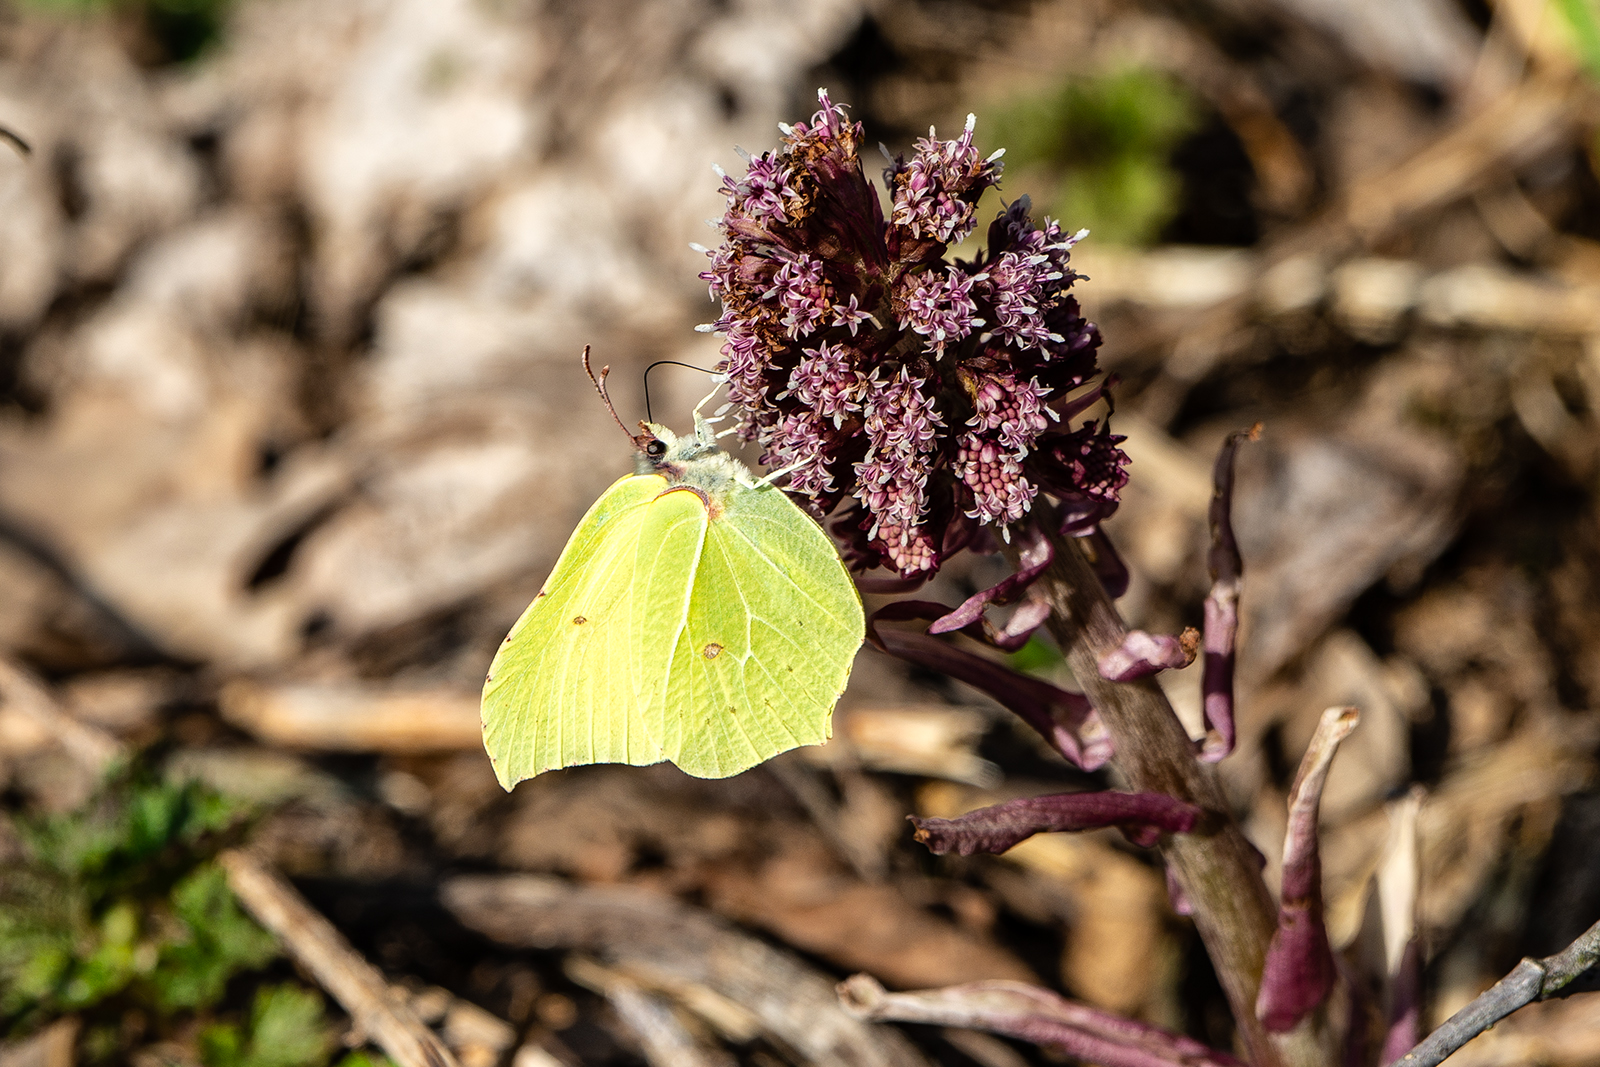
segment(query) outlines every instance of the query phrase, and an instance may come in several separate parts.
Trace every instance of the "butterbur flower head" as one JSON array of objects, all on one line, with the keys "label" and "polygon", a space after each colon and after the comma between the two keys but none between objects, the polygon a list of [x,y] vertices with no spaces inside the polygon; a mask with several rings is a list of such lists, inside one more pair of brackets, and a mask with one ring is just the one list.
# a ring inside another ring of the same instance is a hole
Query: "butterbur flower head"
[{"label": "butterbur flower head", "polygon": [[1085,403],[1074,395],[1097,374],[1098,330],[1083,318],[1071,293],[1070,247],[1084,234],[1066,235],[1052,220],[1034,221],[1026,196],[1011,203],[988,226],[983,247],[971,262],[949,259],[950,247],[977,228],[979,197],[1001,177],[999,154],[980,156],[971,119],[956,139],[940,141],[933,130],[885,171],[886,202],[865,175],[859,155],[863,130],[822,91],[814,117],[786,128],[777,149],[749,158],[745,175],[722,180],[728,206],[719,224],[723,238],[702,275],[724,312],[710,328],[725,336],[720,364],[744,439],[760,442],[767,465],[791,468],[787,490],[820,517],[830,515],[852,567],[887,565],[909,577],[930,572],[986,525],[1002,531],[1031,520],[1041,492],[1056,498],[1075,532],[1090,529],[1115,509],[1126,460],[1103,421],[1068,425]]},{"label": "butterbur flower head", "polygon": [[927,138],[917,140],[915,154],[910,162],[898,161],[885,174],[892,196],[892,222],[913,237],[947,243],[960,241],[974,228],[977,198],[985,188],[997,183],[1000,167],[998,155],[982,160],[972,142],[976,116],[969,116],[962,135],[954,141],[939,141],[932,127]]},{"label": "butterbur flower head", "polygon": [[750,160],[745,178],[737,182],[725,175],[723,189],[732,201],[736,201],[744,212],[752,218],[770,216],[780,221],[787,221],[787,207],[802,196],[790,181],[791,171],[787,165],[771,153],[765,153]]}]

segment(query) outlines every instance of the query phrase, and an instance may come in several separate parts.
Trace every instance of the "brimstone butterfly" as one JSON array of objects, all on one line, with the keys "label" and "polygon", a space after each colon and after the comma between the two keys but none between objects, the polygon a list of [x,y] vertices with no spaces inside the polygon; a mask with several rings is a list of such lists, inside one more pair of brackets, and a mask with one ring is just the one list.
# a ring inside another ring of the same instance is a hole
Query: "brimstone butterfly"
[{"label": "brimstone butterfly", "polygon": [[[731,776],[790,748],[821,743],[831,735],[831,717],[865,633],[858,591],[826,533],[778,488],[761,479],[715,444],[716,435],[696,411],[694,436],[680,439],[664,426],[641,422],[635,474],[617,480],[584,515],[542,589],[508,634],[490,666],[481,704],[485,746],[503,788],[550,769],[590,763],[653,764],[667,759],[697,778]],[[604,369],[594,383],[605,399]]]}]

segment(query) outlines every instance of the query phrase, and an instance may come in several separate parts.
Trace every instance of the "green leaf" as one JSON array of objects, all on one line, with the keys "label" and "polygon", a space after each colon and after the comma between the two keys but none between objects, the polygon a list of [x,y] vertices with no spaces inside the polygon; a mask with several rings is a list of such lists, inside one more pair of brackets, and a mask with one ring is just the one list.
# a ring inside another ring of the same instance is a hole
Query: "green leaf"
[{"label": "green leaf", "polygon": [[225,873],[212,863],[199,868],[176,886],[171,896],[173,911],[182,924],[182,932],[162,947],[158,966],[150,978],[156,1004],[164,1011],[207,1007],[221,999],[227,983],[238,971],[259,968],[279,954],[275,939],[242,912],[227,885]]},{"label": "green leaf", "polygon": [[331,1046],[331,1037],[323,1017],[323,1002],[319,993],[288,983],[267,987],[258,992],[253,1009],[249,1067],[319,1067],[327,1062]]},{"label": "green leaf", "polygon": [[212,1025],[203,1029],[198,1036],[197,1042],[202,1063],[209,1067],[241,1067],[245,1062],[245,1039],[238,1026],[230,1023]]},{"label": "green leaf", "polygon": [[149,956],[140,952],[140,910],[130,902],[122,902],[106,911],[100,922],[98,942],[87,956],[81,959],[60,993],[61,1008],[68,1011],[84,1008],[124,989],[141,971],[141,962]]},{"label": "green leaf", "polygon": [[234,1024],[220,1024],[206,1028],[199,1036],[201,1058],[206,1067],[322,1067],[328,1062],[333,1039],[323,1015],[323,1001],[319,994],[292,983],[261,987],[255,997],[247,1036]]},{"label": "green leaf", "polygon": [[1007,657],[1007,663],[1012,669],[1027,673],[1033,673],[1048,670],[1063,662],[1063,656],[1055,646],[1035,634],[1025,645]]}]

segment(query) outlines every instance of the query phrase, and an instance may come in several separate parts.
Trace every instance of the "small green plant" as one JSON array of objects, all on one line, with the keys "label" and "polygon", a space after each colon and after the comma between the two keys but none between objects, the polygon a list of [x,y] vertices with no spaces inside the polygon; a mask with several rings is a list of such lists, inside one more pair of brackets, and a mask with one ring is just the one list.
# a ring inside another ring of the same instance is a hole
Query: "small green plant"
[{"label": "small green plant", "polygon": [[1198,123],[1198,109],[1190,94],[1177,82],[1157,72],[1135,67],[1094,77],[1069,79],[1049,92],[1015,99],[993,116],[995,142],[1007,145],[1007,167],[1027,174],[1041,212],[1089,228],[1098,240],[1124,244],[1149,244],[1177,211],[1180,178],[1170,164],[1171,151]]},{"label": "small green plant", "polygon": [[333,1038],[325,1022],[322,999],[319,994],[293,983],[262,986],[256,993],[247,1029],[233,1023],[214,1024],[201,1032],[199,1039],[201,1058],[206,1067],[320,1067],[328,1062]]},{"label": "small green plant", "polygon": [[[256,993],[247,1025],[225,1022],[206,1027],[197,1038],[201,1060],[205,1067],[325,1067],[336,1045],[336,1037],[325,1017],[323,998],[316,992],[292,982],[262,986]],[[337,1067],[394,1067],[388,1058],[361,1051],[347,1052],[337,1063]]]},{"label": "small green plant", "polygon": [[109,783],[85,809],[65,816],[18,821],[17,830],[27,850],[27,860],[0,872],[0,1033],[23,1033],[54,1016],[82,1011],[118,994],[161,1015],[209,1007],[221,1000],[228,980],[239,971],[261,967],[279,954],[274,939],[239,910],[222,873],[209,859],[249,814],[236,803],[195,784],[172,784],[135,771]]}]

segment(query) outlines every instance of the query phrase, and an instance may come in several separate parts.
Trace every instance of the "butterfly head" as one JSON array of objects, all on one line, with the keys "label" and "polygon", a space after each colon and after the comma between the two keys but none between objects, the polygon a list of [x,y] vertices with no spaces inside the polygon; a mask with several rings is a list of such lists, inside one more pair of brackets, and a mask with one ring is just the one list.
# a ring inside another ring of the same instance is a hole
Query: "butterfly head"
[{"label": "butterfly head", "polygon": [[635,438],[638,448],[635,460],[636,474],[660,474],[676,487],[686,486],[698,489],[708,499],[718,499],[738,485],[752,487],[756,481],[747,468],[716,444],[716,438],[708,423],[697,417],[696,435],[680,437],[664,426],[647,422],[640,422],[641,433]]},{"label": "butterfly head", "polygon": [[637,472],[642,474],[659,473],[673,480],[680,480],[688,469],[697,462],[723,453],[713,440],[700,433],[690,437],[680,437],[663,425],[640,421],[641,433],[634,438],[638,447],[635,464]]}]

